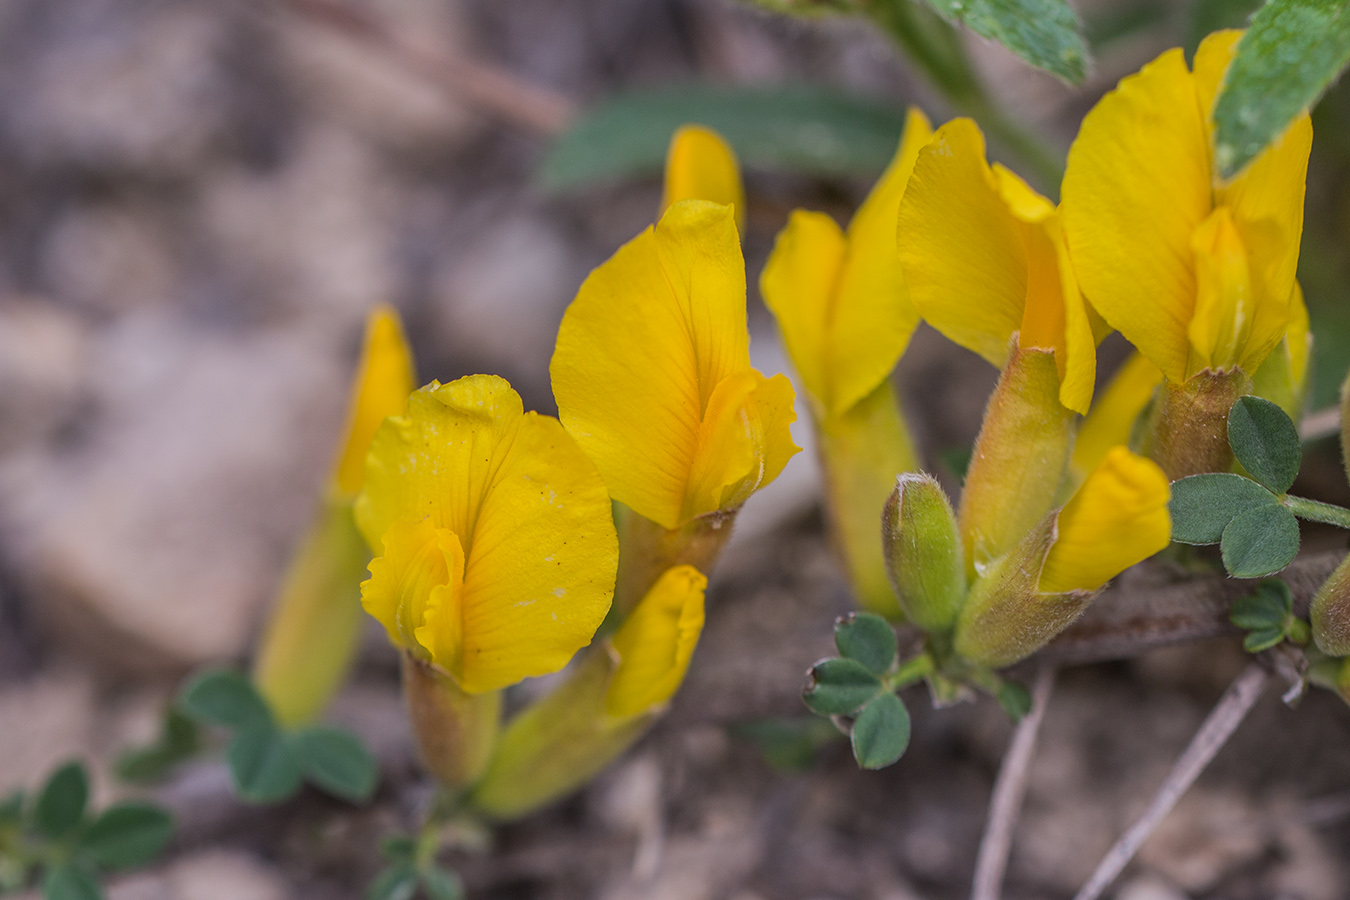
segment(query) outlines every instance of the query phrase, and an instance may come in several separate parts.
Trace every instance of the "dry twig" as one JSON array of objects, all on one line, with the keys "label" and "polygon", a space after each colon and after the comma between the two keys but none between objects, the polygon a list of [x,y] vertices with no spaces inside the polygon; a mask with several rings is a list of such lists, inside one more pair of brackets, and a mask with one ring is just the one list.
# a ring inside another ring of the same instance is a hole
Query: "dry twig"
[{"label": "dry twig", "polygon": [[971,896],[973,900],[999,900],[1011,848],[1013,833],[1025,794],[1034,750],[1040,727],[1052,690],[1057,670],[1053,664],[1045,664],[1039,670],[1032,691],[1032,706],[1027,715],[1019,722],[1001,766],[991,798],[988,820],[979,848]]},{"label": "dry twig", "polygon": [[1272,676],[1259,664],[1252,661],[1230,686],[1180,757],[1143,814],[1109,851],[1089,880],[1076,896],[1074,900],[1097,900],[1116,878],[1203,770],[1223,746],[1254,705]]}]

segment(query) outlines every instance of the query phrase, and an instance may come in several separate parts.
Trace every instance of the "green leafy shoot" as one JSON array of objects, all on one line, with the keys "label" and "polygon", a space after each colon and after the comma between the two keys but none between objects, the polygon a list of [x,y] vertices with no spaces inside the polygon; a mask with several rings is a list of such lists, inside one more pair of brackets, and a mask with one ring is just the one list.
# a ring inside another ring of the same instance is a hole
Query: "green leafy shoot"
[{"label": "green leafy shoot", "polygon": [[1350,6],[1342,0],[1270,0],[1257,12],[1241,41],[1214,108],[1215,155],[1221,177],[1234,176],[1282,134],[1299,114],[1311,107],[1350,62]]},{"label": "green leafy shoot", "polygon": [[159,734],[153,742],[145,746],[132,748],[120,755],[115,764],[116,775],[123,780],[134,783],[148,783],[162,780],[179,764],[193,757],[203,748],[200,731],[195,722],[175,706],[170,706],[165,710]]},{"label": "green leafy shoot", "polygon": [[1258,583],[1253,593],[1234,602],[1230,616],[1231,623],[1248,632],[1244,639],[1244,649],[1253,653],[1268,649],[1287,639],[1299,645],[1307,644],[1311,636],[1308,624],[1294,615],[1292,595],[1287,584],[1282,579],[1269,579]]}]

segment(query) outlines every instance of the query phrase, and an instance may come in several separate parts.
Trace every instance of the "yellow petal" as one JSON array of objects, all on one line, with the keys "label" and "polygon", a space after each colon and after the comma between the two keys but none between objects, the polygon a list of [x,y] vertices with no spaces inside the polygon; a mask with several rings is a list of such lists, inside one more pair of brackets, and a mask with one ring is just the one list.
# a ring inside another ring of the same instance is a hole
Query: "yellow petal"
[{"label": "yellow petal", "polygon": [[609,499],[594,467],[556,420],[523,411],[519,396],[499,377],[478,375],[444,385],[433,384],[411,395],[408,416],[389,419],[372,442],[366,487],[355,508],[358,524],[373,546],[381,547],[384,534],[398,521],[426,522],[459,538],[465,558],[462,591],[456,596],[428,597],[427,632],[415,636],[466,693],[480,693],[563,668],[576,650],[588,643],[609,607],[617,565],[617,546]]},{"label": "yellow petal", "polygon": [[705,412],[715,389],[726,377],[749,370],[743,260],[730,207],[688,199],[672,206],[655,228],[649,228],[591,273],[564,315],[550,369],[561,420],[601,472],[613,498],[669,529],[678,526]]},{"label": "yellow petal", "polygon": [[681,565],[667,570],[645,596],[612,639],[619,661],[606,694],[605,705],[607,714],[618,719],[640,714],[668,701],[682,683],[704,623],[704,594],[708,579],[691,566]]},{"label": "yellow petal", "polygon": [[1046,594],[1096,590],[1121,571],[1165,548],[1170,540],[1170,519],[1167,507],[1170,494],[1167,478],[1156,464],[1119,446],[1111,450],[1059,513],[1056,539],[1048,554],[1039,579],[1039,589]]},{"label": "yellow petal", "polygon": [[414,387],[413,363],[397,312],[389,305],[380,305],[368,315],[362,355],[353,384],[343,447],[334,468],[332,479],[335,490],[345,497],[353,497],[361,490],[367,450],[378,425],[388,416],[401,414],[406,408],[407,399]]},{"label": "yellow petal", "polygon": [[754,491],[775,479],[790,457],[800,450],[792,440],[788,427],[795,420],[794,393],[788,379],[780,374],[768,379],[756,371],[750,370],[725,378],[713,393],[699,430],[698,445],[690,471],[688,486],[680,518],[684,521],[717,510],[735,509],[744,503]]},{"label": "yellow petal", "polygon": [[1098,466],[1113,446],[1128,445],[1137,419],[1153,398],[1163,379],[1161,371],[1142,354],[1134,352],[1116,373],[1080,426],[1074,447],[1072,465],[1077,478],[1081,479]]},{"label": "yellow petal", "polygon": [[910,297],[920,316],[954,342],[981,355],[1000,368],[1007,359],[1010,336],[1020,328],[1027,291],[1028,261],[1019,221],[1011,214],[999,185],[986,162],[984,138],[972,120],[956,119],[938,129],[932,141],[919,152],[911,178],[899,207],[898,246]]},{"label": "yellow petal", "polygon": [[830,329],[838,298],[838,284],[848,250],[844,233],[830,216],[824,213],[795,210],[778,236],[761,275],[760,288],[766,305],[776,318],[785,348],[820,417],[832,415],[835,408]]},{"label": "yellow petal", "polygon": [[[454,596],[461,591],[464,565],[463,549],[454,533],[445,528],[439,528],[428,518],[417,520],[397,519],[384,533],[380,542],[375,544],[379,554],[370,563],[371,578],[361,584],[362,603],[368,613],[382,623],[393,643],[412,651],[425,660],[432,658],[432,642],[422,640],[418,634],[426,623],[428,606],[453,605]],[[456,644],[458,628],[441,643]]]},{"label": "yellow petal", "polygon": [[667,154],[661,211],[663,215],[673,205],[681,200],[696,199],[734,206],[738,228],[744,227],[745,201],[738,163],[733,150],[717,132],[700,125],[686,125],[677,130],[672,138]]},{"label": "yellow petal", "polygon": [[1206,123],[1180,49],[1167,51],[1136,74],[1126,77],[1089,112],[1069,153],[1061,209],[1065,236],[1079,283],[1095,309],[1173,381],[1184,381],[1189,352],[1188,329],[1196,293],[1191,237],[1211,211],[1211,165]]},{"label": "yellow petal", "polygon": [[1285,339],[1289,357],[1289,365],[1292,383],[1296,391],[1301,394],[1305,388],[1313,341],[1308,312],[1300,284],[1295,280],[1290,297],[1290,320]]},{"label": "yellow petal", "polygon": [[[1025,349],[1046,349],[1054,352],[1059,382],[1059,398],[1062,405],[1081,414],[1087,414],[1095,385],[1097,337],[1092,315],[1079,289],[1062,235],[1060,219],[1054,212],[1031,207],[1025,211],[1037,219],[1023,219],[1022,234],[1028,257],[1027,296],[1018,338],[1019,345]],[[1036,195],[1047,207],[1048,202]]]},{"label": "yellow petal", "polygon": [[1246,249],[1229,208],[1220,206],[1194,232],[1192,240],[1196,269],[1197,295],[1193,315],[1188,331],[1191,349],[1187,378],[1205,369],[1228,369],[1238,364],[1250,333],[1256,300]]}]

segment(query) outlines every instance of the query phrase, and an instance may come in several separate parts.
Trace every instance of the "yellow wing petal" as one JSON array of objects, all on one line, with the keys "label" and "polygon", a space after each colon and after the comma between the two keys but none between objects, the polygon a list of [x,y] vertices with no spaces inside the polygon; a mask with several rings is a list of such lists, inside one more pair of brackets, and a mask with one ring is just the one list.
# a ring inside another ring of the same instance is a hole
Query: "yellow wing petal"
[{"label": "yellow wing petal", "polygon": [[373,309],[368,316],[362,354],[352,388],[344,442],[332,475],[333,488],[343,496],[353,497],[360,491],[364,475],[366,454],[376,430],[385,417],[402,414],[414,385],[413,362],[396,310],[386,304]]},{"label": "yellow wing petal", "polygon": [[1101,315],[1174,381],[1184,380],[1189,349],[1187,334],[1196,292],[1190,236],[1211,211],[1211,161],[1206,126],[1180,49],[1167,51],[1136,74],[1125,78],[1087,114],[1068,156],[1061,211],[1068,248],[1081,289]]},{"label": "yellow wing petal", "polygon": [[830,319],[838,297],[839,281],[848,247],[843,232],[831,217],[822,213],[796,210],[790,216],[787,224],[779,234],[761,275],[760,288],[766,305],[775,316],[788,354],[820,417],[829,416],[834,408],[834,379],[829,368]]},{"label": "yellow wing petal", "polygon": [[768,379],[754,369],[728,377],[714,393],[700,428],[698,443],[680,519],[685,521],[710,512],[738,508],[753,492],[775,479],[792,455],[800,450],[790,437],[789,426],[795,420],[794,393],[788,379],[781,374]]},{"label": "yellow wing petal", "polygon": [[667,154],[661,211],[663,215],[674,203],[694,198],[735,207],[737,227],[743,229],[745,216],[744,192],[737,159],[733,150],[716,131],[699,125],[686,125],[677,130],[672,138]]},{"label": "yellow wing petal", "polygon": [[613,638],[613,647],[620,658],[606,694],[605,704],[607,715],[617,718],[625,718],[643,713],[669,700],[682,683],[704,623],[704,595],[708,579],[691,566],[681,565],[667,570],[644,597]]},{"label": "yellow wing petal", "polygon": [[743,260],[730,207],[690,199],[673,205],[655,228],[646,230],[588,276],[563,318],[550,370],[562,421],[600,471],[614,498],[669,529],[678,525],[702,418],[714,390],[728,375],[749,370]]},{"label": "yellow wing petal", "polygon": [[1196,229],[1192,240],[1196,269],[1197,295],[1192,319],[1188,331],[1192,351],[1186,374],[1188,378],[1205,369],[1228,369],[1240,363],[1248,343],[1256,300],[1247,249],[1228,208],[1220,206]]},{"label": "yellow wing petal", "polygon": [[1152,399],[1163,378],[1161,371],[1142,354],[1134,352],[1115,374],[1103,393],[1081,424],[1074,446],[1072,465],[1076,478],[1081,479],[1098,466],[1112,447],[1129,444],[1135,421]]},{"label": "yellow wing petal", "polygon": [[938,129],[932,141],[919,152],[911,179],[901,201],[897,237],[902,266],[911,299],[920,316],[954,342],[981,355],[1000,368],[1006,362],[1010,337],[1021,325],[1027,289],[1027,257],[1018,222],[1010,212],[986,160],[984,138],[972,120],[956,119]]},{"label": "yellow wing petal", "polygon": [[1111,450],[1059,513],[1056,539],[1048,554],[1039,579],[1040,591],[1051,594],[1096,590],[1121,571],[1165,548],[1170,540],[1170,519],[1167,507],[1170,494],[1167,478],[1156,464],[1119,446]]},{"label": "yellow wing petal", "polygon": [[[484,692],[563,667],[575,651],[588,642],[609,608],[617,565],[617,544],[608,497],[598,472],[556,420],[522,412],[521,400],[503,379],[479,375],[421,389],[410,398],[408,415],[387,420],[373,440],[364,490],[355,507],[358,524],[375,547],[398,521],[422,522],[457,536],[465,557],[462,589],[454,596],[429,599],[428,631],[415,635],[466,693]],[[455,658],[442,658],[454,646],[459,648]]]}]

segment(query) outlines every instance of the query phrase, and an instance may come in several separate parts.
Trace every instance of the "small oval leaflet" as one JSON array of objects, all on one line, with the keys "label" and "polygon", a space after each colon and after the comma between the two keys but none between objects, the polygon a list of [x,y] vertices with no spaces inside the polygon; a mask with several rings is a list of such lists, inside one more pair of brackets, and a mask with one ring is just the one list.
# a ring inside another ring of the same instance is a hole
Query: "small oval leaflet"
[{"label": "small oval leaflet", "polygon": [[1282,506],[1272,505],[1249,510],[1235,517],[1224,530],[1221,543],[1223,563],[1231,576],[1239,578],[1254,578],[1272,574],[1281,570],[1291,562],[1299,549],[1299,528],[1294,515]]},{"label": "small oval leaflet", "polygon": [[1238,399],[1231,407],[1227,422],[1229,443],[1238,461],[1255,480],[1273,492],[1281,494],[1287,491],[1297,476],[1301,463],[1301,446],[1296,426],[1277,404],[1256,396],[1245,396]]},{"label": "small oval leaflet", "polygon": [[909,742],[911,726],[909,714],[902,702],[895,694],[888,692],[873,699],[862,711],[854,722],[851,737],[855,758],[861,767],[867,769],[878,769],[891,765],[902,756]]}]

